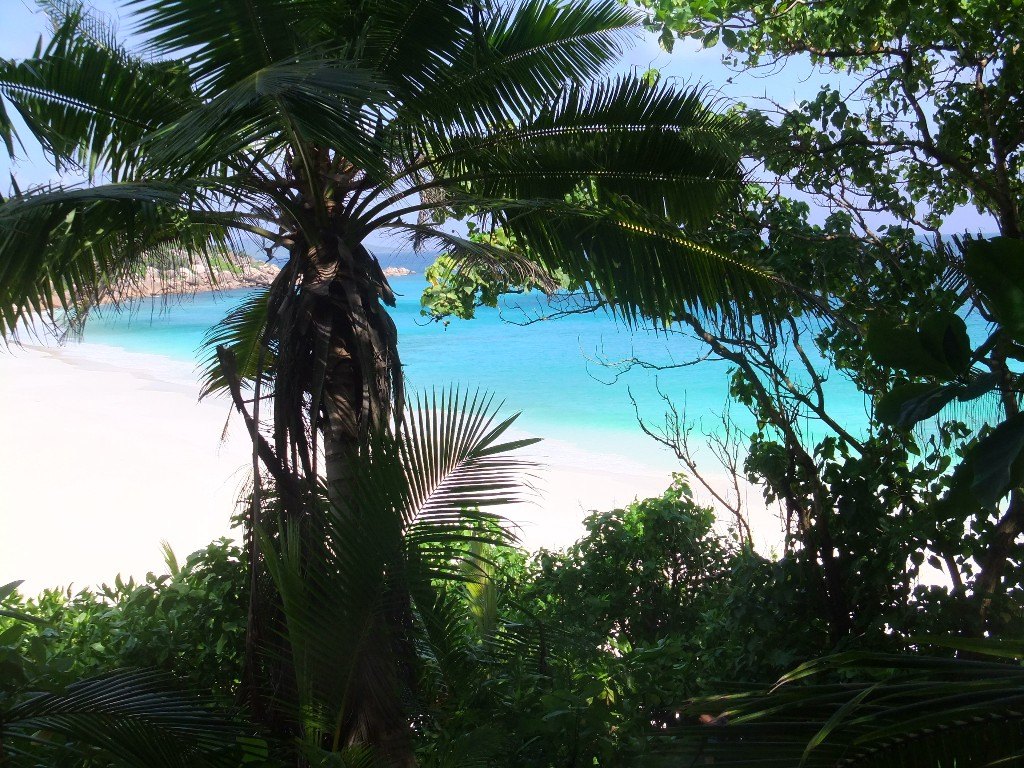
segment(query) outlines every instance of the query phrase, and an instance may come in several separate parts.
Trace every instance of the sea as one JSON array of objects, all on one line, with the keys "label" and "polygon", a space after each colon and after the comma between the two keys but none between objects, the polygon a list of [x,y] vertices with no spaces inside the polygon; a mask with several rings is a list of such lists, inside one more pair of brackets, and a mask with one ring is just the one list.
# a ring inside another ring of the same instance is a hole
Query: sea
[{"label": "sea", "polygon": [[[400,353],[410,394],[451,386],[493,394],[505,413],[520,413],[516,427],[531,434],[568,443],[587,451],[628,456],[665,467],[676,459],[640,428],[639,419],[656,429],[664,425],[669,403],[683,416],[693,444],[707,443],[707,435],[723,435],[723,414],[731,420],[738,435],[757,429],[753,419],[741,406],[728,404],[729,363],[707,358],[705,345],[686,335],[632,327],[604,312],[562,313],[564,298],[552,304],[537,294],[505,296],[496,308],[480,308],[472,320],[432,321],[421,313],[420,297],[426,283],[422,271],[429,258],[407,257],[389,263],[418,267],[416,274],[390,279],[398,300],[392,314],[398,328]],[[203,334],[245,297],[245,290],[196,294],[171,301],[143,301],[120,311],[108,309],[90,315],[82,340],[134,352],[160,355],[196,366],[197,377]],[[868,404],[841,372],[831,371],[825,387],[833,416],[851,430],[867,428]],[[810,418],[803,425],[808,440],[827,432]],[[825,361],[815,357],[814,362],[827,370]],[[627,364],[633,359],[650,365]]]}]

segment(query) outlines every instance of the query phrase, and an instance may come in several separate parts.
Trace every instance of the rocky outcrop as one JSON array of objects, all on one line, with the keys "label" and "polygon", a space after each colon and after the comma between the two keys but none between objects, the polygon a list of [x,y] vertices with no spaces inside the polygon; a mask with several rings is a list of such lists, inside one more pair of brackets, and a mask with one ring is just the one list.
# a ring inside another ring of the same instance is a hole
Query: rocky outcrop
[{"label": "rocky outcrop", "polygon": [[215,290],[229,290],[269,285],[281,270],[277,265],[248,259],[240,259],[231,268],[212,271],[200,263],[192,267],[183,266],[171,269],[159,269],[155,267],[147,267],[144,274],[138,279],[119,287],[116,291],[111,291],[106,301],[121,301],[169,295],[197,293]]},{"label": "rocky outcrop", "polygon": [[[138,279],[107,292],[104,302],[117,302],[145,298],[197,293],[218,290],[229,290],[270,285],[281,269],[276,265],[245,258],[237,260],[232,269],[208,270],[202,263],[191,267],[183,266],[170,269],[160,269],[149,266]],[[382,270],[386,277],[399,277],[414,274],[413,270],[401,267],[389,267]]]}]

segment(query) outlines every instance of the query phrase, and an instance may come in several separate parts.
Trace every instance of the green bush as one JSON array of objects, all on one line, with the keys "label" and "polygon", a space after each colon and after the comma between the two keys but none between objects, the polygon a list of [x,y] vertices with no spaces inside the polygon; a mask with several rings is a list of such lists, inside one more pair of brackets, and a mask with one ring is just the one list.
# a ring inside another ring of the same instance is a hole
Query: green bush
[{"label": "green bush", "polygon": [[169,574],[148,574],[142,583],[116,578],[113,584],[73,593],[69,590],[49,589],[31,600],[12,595],[4,605],[37,619],[31,623],[0,617],[0,674],[8,691],[27,685],[64,685],[88,676],[122,668],[143,668],[167,671],[197,690],[228,698],[235,692],[241,676],[247,603],[245,584],[246,570],[240,549],[224,538],[190,555],[180,567],[172,556],[168,557]]}]

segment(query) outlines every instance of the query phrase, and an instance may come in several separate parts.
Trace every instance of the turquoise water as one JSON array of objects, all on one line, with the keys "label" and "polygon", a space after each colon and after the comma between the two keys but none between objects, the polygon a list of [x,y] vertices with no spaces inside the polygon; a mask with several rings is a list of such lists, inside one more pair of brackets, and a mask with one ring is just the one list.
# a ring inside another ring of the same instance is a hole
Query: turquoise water
[{"label": "turquoise water", "polygon": [[[728,365],[721,361],[707,361],[693,367],[661,373],[635,369],[617,378],[600,360],[613,361],[634,357],[660,361],[684,361],[698,357],[704,351],[696,341],[685,337],[631,331],[604,314],[583,314],[525,325],[510,323],[541,314],[544,305],[530,297],[508,297],[500,309],[482,309],[473,321],[452,321],[448,326],[428,322],[419,313],[422,274],[391,279],[399,301],[393,313],[399,332],[399,344],[410,391],[455,383],[492,392],[511,410],[523,412],[518,425],[533,433],[571,442],[589,450],[650,455],[655,444],[638,430],[631,392],[643,417],[659,422],[665,409],[659,388],[685,409],[698,431],[715,429],[726,398]],[[131,312],[104,312],[89,319],[83,340],[195,363],[203,333],[244,296],[245,291],[201,294],[168,304],[145,302]],[[863,400],[848,383],[834,375],[828,386],[836,417],[852,428],[866,423]],[[750,418],[738,407],[731,412],[744,430],[753,428]]]}]

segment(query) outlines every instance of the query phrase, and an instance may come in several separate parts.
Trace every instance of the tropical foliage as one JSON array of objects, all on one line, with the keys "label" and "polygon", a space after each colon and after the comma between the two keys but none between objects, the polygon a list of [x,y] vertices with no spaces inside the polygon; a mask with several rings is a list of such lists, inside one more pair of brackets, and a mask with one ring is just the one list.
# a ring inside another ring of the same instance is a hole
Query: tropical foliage
[{"label": "tropical foliage", "polygon": [[[8,587],[0,607],[0,760],[88,765],[238,763],[342,765],[992,765],[1021,759],[1021,585],[1024,578],[1024,431],[1020,408],[1024,281],[1021,241],[1020,14],[987,0],[912,7],[893,3],[643,2],[667,49],[678,34],[719,46],[740,70],[793,61],[836,76],[815,98],[796,104],[737,105],[727,117],[708,110],[701,92],[608,73],[640,19],[618,3],[520,3],[135,0],[139,50],[131,51],[80,7],[50,4],[56,31],[30,59],[0,66],[0,127],[9,146],[34,136],[58,167],[84,175],[81,187],[14,191],[0,203],[0,331],[11,336],[31,313],[75,321],[155,258],[216,263],[249,238],[287,258],[277,282],[253,294],[207,336],[206,391],[227,391],[254,440],[254,482],[240,548],[221,542],[154,577],[76,595],[52,592],[26,602]],[[730,399],[754,424],[709,435],[732,485],[722,489],[691,447],[692,425],[674,408],[647,432],[674,450],[692,478],[677,478],[663,496],[590,516],[575,546],[530,555],[515,550],[493,509],[521,498],[517,441],[486,396],[448,391],[406,403],[388,283],[366,243],[383,232],[440,252],[422,302],[429,317],[469,316],[510,290],[566,291],[627,321],[694,336],[730,366]],[[741,490],[747,481],[781,511],[784,543],[770,558],[756,552]],[[945,237],[948,216],[965,204],[989,216],[1001,237]],[[864,399],[868,425],[858,430],[828,396],[828,377],[842,376]],[[695,502],[690,481],[714,497],[716,509]],[[767,177],[745,184],[741,160]]]},{"label": "tropical foliage", "polygon": [[262,678],[281,688],[264,693],[278,716],[293,719],[307,758],[318,765],[331,753],[362,753],[369,744],[388,765],[413,763],[411,717],[418,714],[420,666],[425,659],[442,659],[457,649],[461,639],[445,585],[470,581],[485,562],[472,544],[503,544],[508,538],[488,508],[517,501],[521,491],[518,476],[523,463],[507,454],[536,440],[530,439],[499,442],[516,417],[497,422],[491,398],[450,393],[419,400],[401,432],[378,432],[356,464],[352,493],[343,504],[331,504],[324,488],[319,497],[320,513],[259,527],[257,531],[284,620],[285,643],[271,653],[270,672],[279,669],[274,653],[282,653],[290,679]]},{"label": "tropical foliage", "polygon": [[[0,763],[13,766],[57,765],[166,766],[234,766],[245,760],[258,761],[266,752],[265,742],[253,736],[244,720],[225,714],[210,695],[182,689],[180,682],[165,672],[121,668],[139,659],[138,641],[145,635],[127,637],[121,647],[108,649],[97,641],[91,645],[91,656],[71,637],[88,621],[89,631],[118,636],[124,626],[116,615],[126,606],[131,613],[136,590],[123,590],[112,598],[122,598],[101,613],[91,595],[81,594],[73,605],[62,604],[52,592],[43,599],[48,608],[59,608],[55,615],[39,604],[19,605],[16,582],[0,588],[0,702]],[[164,633],[163,641],[147,650],[156,656],[167,652],[167,624],[153,612],[147,617],[149,626]],[[193,681],[205,687],[204,675],[193,675]],[[229,656],[222,646],[217,655]],[[193,626],[202,627],[202,618]]]},{"label": "tropical foliage", "polygon": [[[1016,762],[1024,749],[1022,715],[1015,703],[1021,699],[1022,673],[1019,663],[1001,663],[1000,657],[1020,661],[1020,643],[998,643],[990,641],[946,642],[977,655],[976,659],[856,653],[840,655],[805,664],[785,676],[771,692],[711,698],[693,702],[683,713],[700,723],[700,714],[705,713],[705,723],[678,729],[678,737],[653,763],[675,764],[679,759],[713,760],[715,764],[746,765],[766,762],[796,765],[932,766],[987,765]],[[799,683],[836,674],[846,681]],[[721,712],[713,719],[706,716],[708,711]]]},{"label": "tropical foliage", "polygon": [[699,39],[707,46],[723,45],[729,63],[741,69],[810,64],[830,77],[814,97],[794,105],[771,102],[755,112],[772,116],[774,138],[765,158],[769,169],[869,224],[872,212],[883,212],[937,234],[945,220],[960,206],[970,205],[990,215],[1001,235],[1021,237],[1021,116],[1016,84],[1024,60],[1021,45],[1024,28],[1013,8],[998,0],[937,0],[911,5],[885,0],[875,2],[793,3],[782,0],[674,0],[658,3],[638,0],[667,48],[678,35]]},{"label": "tropical foliage", "polygon": [[[210,333],[208,390],[227,389],[248,428],[270,489],[259,471],[246,533],[250,604],[242,688],[257,717],[288,733],[277,713],[279,686],[287,682],[311,748],[337,748],[367,742],[383,745],[404,729],[400,705],[359,677],[376,673],[366,654],[351,652],[354,676],[324,704],[333,728],[313,714],[312,664],[294,629],[302,610],[311,611],[313,564],[340,569],[328,525],[366,528],[335,547],[346,550],[388,521],[356,512],[366,471],[378,487],[392,481],[384,464],[361,464],[400,454],[377,440],[388,432],[399,445],[405,397],[395,327],[386,311],[395,299],[366,238],[384,233],[442,250],[455,270],[501,271],[512,284],[554,287],[554,271],[610,302],[626,318],[671,319],[676,312],[748,307],[767,295],[768,272],[709,249],[699,231],[715,211],[734,202],[740,176],[732,120],[708,110],[699,92],[609,75],[608,69],[638,27],[635,14],[615,3],[375,2],[142,0],[130,4],[141,45],[134,51],[80,5],[49,3],[55,31],[28,60],[4,62],[0,74],[0,129],[12,154],[18,140],[37,139],[58,169],[75,169],[87,179],[81,187],[14,191],[0,206],[0,331],[10,336],[29,313],[79,321],[87,307],[110,296],[156,253],[180,253],[193,262],[213,264],[246,238],[287,256],[279,277]],[[408,631],[415,598],[403,581],[391,609],[371,618],[366,605],[344,620],[394,668],[383,675],[396,687],[410,656]],[[462,237],[441,226],[451,216],[501,228],[507,240]],[[391,577],[398,549],[348,554],[378,558],[360,578]],[[282,637],[289,649],[257,662],[257,649]],[[349,585],[349,600],[379,594]],[[14,112],[28,129],[17,135]],[[393,511],[395,498],[376,500]]]},{"label": "tropical foliage", "polygon": [[148,574],[143,582],[116,580],[95,590],[47,590],[34,599],[20,598],[10,605],[29,621],[17,630],[19,646],[26,652],[32,647],[35,660],[45,667],[47,678],[55,684],[67,685],[79,679],[122,667],[158,670],[229,705],[240,686],[247,601],[246,589],[239,575],[245,571],[240,548],[225,539],[191,554],[182,563],[167,549],[167,574]]}]

